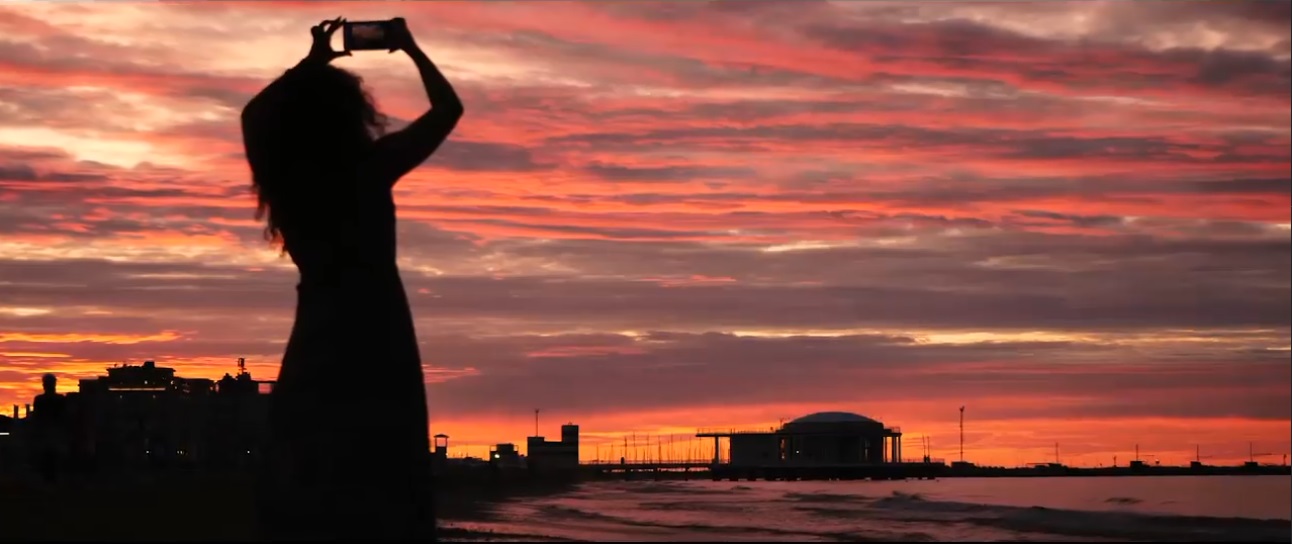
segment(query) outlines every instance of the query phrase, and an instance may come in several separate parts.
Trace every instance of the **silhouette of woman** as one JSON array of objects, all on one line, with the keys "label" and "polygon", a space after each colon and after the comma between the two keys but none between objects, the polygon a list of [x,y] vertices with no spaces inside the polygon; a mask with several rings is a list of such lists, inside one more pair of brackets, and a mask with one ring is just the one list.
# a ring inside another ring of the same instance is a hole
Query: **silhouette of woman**
[{"label": "silhouette of woman", "polygon": [[414,324],[396,262],[396,217],[391,189],[400,178],[427,159],[450,134],[464,110],[451,85],[416,44],[402,19],[393,20],[391,52],[402,49],[414,61],[433,107],[402,130],[382,135],[384,120],[357,76],[328,63],[350,53],[331,50],[330,39],[343,22],[341,17],[312,27],[313,44],[307,56],[252,99],[241,114],[244,145],[258,199],[257,219],[267,218],[266,238],[281,245],[300,271],[295,321],[271,399],[270,444],[262,460],[258,494],[262,536],[271,539],[434,539],[425,388]]}]

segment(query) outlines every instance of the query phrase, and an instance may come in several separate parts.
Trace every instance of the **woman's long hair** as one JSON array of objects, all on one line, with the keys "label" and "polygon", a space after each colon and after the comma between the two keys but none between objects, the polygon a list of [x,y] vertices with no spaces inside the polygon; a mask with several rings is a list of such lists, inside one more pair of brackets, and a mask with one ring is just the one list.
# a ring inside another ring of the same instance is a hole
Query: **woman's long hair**
[{"label": "woman's long hair", "polygon": [[337,221],[345,203],[352,202],[359,164],[369,152],[373,142],[385,128],[386,118],[378,110],[358,75],[330,65],[294,67],[269,86],[262,94],[253,114],[249,104],[243,127],[247,158],[252,172],[252,189],[259,199],[255,219],[266,220],[265,239],[276,244],[284,243],[283,231],[320,221]]}]

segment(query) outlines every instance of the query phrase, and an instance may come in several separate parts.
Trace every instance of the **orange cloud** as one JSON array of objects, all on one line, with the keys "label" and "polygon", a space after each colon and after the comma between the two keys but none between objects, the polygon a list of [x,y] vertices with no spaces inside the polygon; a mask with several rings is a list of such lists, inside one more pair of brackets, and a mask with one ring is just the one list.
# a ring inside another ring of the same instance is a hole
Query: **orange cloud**
[{"label": "orange cloud", "polygon": [[80,333],[42,334],[32,334],[8,332],[0,332],[0,343],[20,342],[53,343],[98,342],[112,344],[135,344],[145,342],[167,342],[181,338],[180,333],[173,331],[164,331],[159,333],[147,335],[132,335]]},{"label": "orange cloud", "polygon": [[[257,377],[273,377],[293,315],[295,272],[261,237],[237,120],[242,104],[305,51],[308,25],[341,14],[357,19],[403,16],[464,97],[468,115],[439,153],[397,185],[401,268],[419,323],[433,425],[473,452],[532,433],[532,409],[584,425],[588,456],[613,457],[626,436],[671,436],[673,454],[708,455],[687,435],[704,426],[767,426],[815,410],[852,409],[904,427],[909,454],[922,436],[932,437],[935,457],[955,457],[955,405],[973,405],[965,452],[974,461],[1003,465],[1050,460],[1056,442],[1065,461],[1090,465],[1128,458],[1136,443],[1164,463],[1183,463],[1199,448],[1215,462],[1242,461],[1249,440],[1277,456],[1288,451],[1292,377],[1288,372],[1291,129],[1285,21],[1214,3],[1024,4],[933,3],[892,6],[875,2],[633,3],[399,3],[207,2],[150,5],[29,3],[0,7],[0,361],[0,404],[27,402],[47,370],[67,379],[96,375],[110,362],[157,359],[187,375],[217,378],[244,356]],[[396,129],[428,106],[414,69],[402,56],[357,53],[339,63],[363,76]]]}]

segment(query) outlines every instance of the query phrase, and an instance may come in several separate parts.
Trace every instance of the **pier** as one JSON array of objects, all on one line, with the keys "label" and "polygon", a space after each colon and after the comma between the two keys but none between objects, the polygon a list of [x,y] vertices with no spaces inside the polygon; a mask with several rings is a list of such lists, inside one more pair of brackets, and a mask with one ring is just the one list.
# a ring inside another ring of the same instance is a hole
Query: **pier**
[{"label": "pier", "polygon": [[661,473],[678,473],[702,475],[711,471],[713,467],[712,463],[696,461],[680,461],[666,462],[626,462],[622,463],[602,462],[583,463],[580,468],[586,473],[599,476],[610,475],[656,474]]},{"label": "pier", "polygon": [[650,462],[628,463],[588,462],[580,465],[580,471],[584,477],[596,479],[614,478],[637,479],[705,479],[739,481],[852,480],[895,480],[910,479],[1054,477],[1110,477],[1292,475],[1292,468],[1286,465],[1228,466],[1079,467],[1061,466],[1002,467],[952,466],[940,460],[932,460],[928,463],[918,462],[863,465],[856,464],[809,466],[768,465],[764,466],[744,466],[706,462]]},{"label": "pier", "polygon": [[647,462],[629,463],[587,462],[580,465],[580,472],[587,477],[598,478],[621,477],[628,478],[687,479],[792,481],[797,480],[887,480],[913,479],[1023,477],[1099,477],[1287,475],[1292,475],[1292,468],[1286,465],[1190,466],[1162,466],[1078,467],[1047,465],[1012,467],[954,466],[939,460],[927,462],[913,462],[864,465],[856,464],[806,466],[769,465],[763,466],[744,466],[706,462]]},{"label": "pier", "polygon": [[945,475],[948,469],[947,465],[938,462],[918,463],[807,465],[801,466],[783,465],[748,466],[706,462],[659,462],[613,463],[591,462],[581,464],[580,468],[585,476],[597,478],[617,477],[632,478],[707,478],[715,480],[769,480],[793,481],[798,480],[864,480],[929,479]]}]

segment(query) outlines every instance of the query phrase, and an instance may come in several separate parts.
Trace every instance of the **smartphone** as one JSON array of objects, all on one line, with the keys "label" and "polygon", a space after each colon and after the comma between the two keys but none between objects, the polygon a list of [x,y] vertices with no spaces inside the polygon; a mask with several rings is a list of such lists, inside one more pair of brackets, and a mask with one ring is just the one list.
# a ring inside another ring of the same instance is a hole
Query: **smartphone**
[{"label": "smartphone", "polygon": [[391,50],[390,33],[392,21],[386,21],[371,21],[345,22],[342,29],[344,49],[348,51],[371,50]]}]

